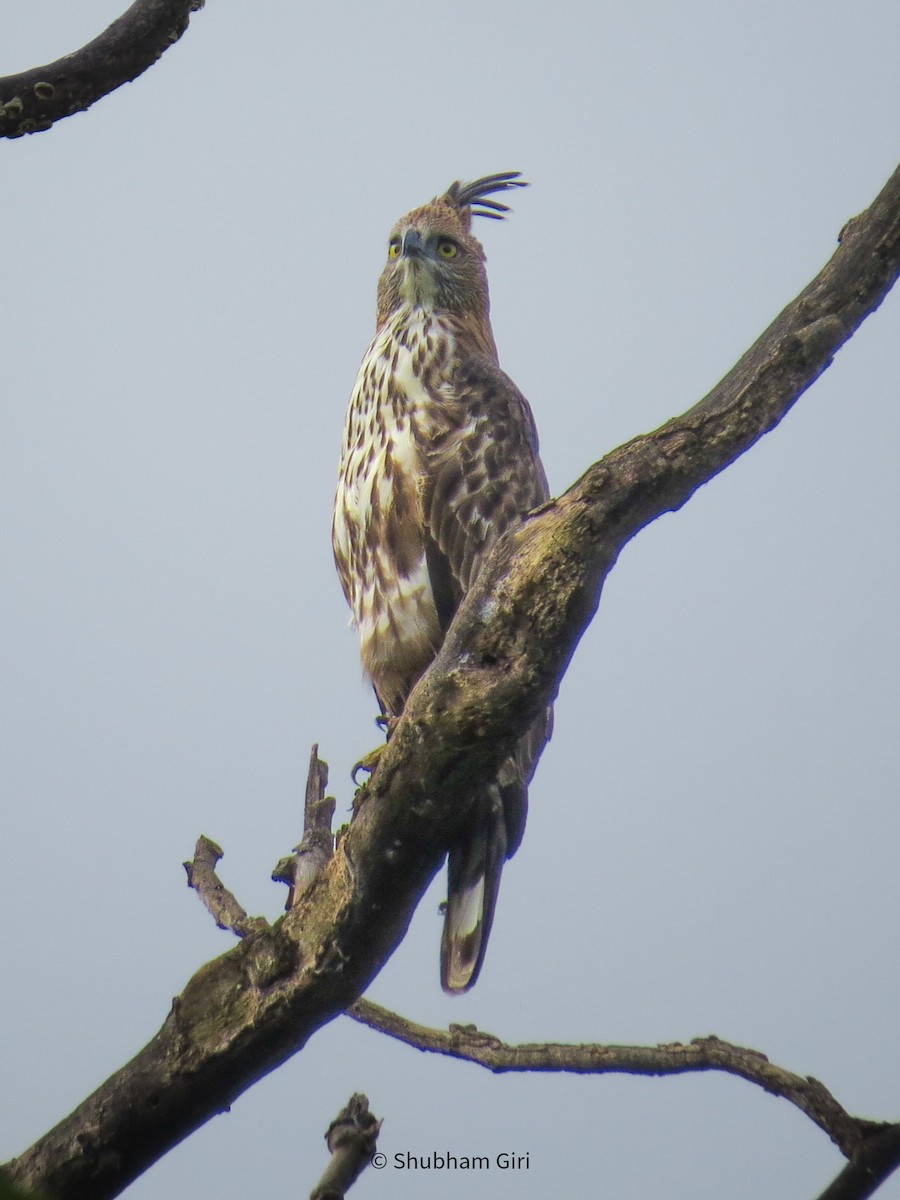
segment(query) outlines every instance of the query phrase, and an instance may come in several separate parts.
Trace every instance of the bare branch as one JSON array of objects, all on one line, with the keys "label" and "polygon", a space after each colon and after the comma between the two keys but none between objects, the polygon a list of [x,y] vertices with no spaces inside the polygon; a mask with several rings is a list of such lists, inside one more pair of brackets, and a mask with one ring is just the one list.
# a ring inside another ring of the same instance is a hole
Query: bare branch
[{"label": "bare branch", "polygon": [[96,38],[82,48],[51,63],[0,79],[0,137],[15,137],[48,129],[58,120],[85,110],[98,99],[138,76],[155,63],[170,46],[180,39],[188,26],[191,14],[203,7],[205,0],[136,0],[125,13]]},{"label": "bare branch", "polygon": [[405,934],[411,916],[467,812],[466,803],[552,698],[583,631],[596,608],[603,582],[625,543],[654,518],[685,503],[690,495],[776,424],[890,289],[900,271],[900,170],[865,214],[853,222],[832,260],[703,402],[656,432],[633,440],[590,468],[572,489],[501,540],[462,605],[433,665],[413,691],[350,825],[325,869],[283,918],[196,972],[157,1035],[132,1061],[9,1167],[13,1180],[64,1200],[104,1200],[117,1194],[154,1160],[296,1051],[318,1028],[357,1000]]},{"label": "bare branch", "polygon": [[881,1185],[900,1165],[900,1123],[872,1134],[861,1151],[820,1195],[818,1200],[865,1200],[876,1192]]},{"label": "bare branch", "polygon": [[272,874],[273,880],[286,883],[290,888],[285,907],[289,911],[309,889],[331,857],[334,847],[334,838],[331,828],[336,803],[334,798],[324,796],[328,780],[328,765],[318,758],[318,745],[314,744],[311,751],[305,797],[303,841],[295,847],[292,855],[280,860]]},{"label": "bare branch", "polygon": [[242,937],[268,928],[268,921],[262,917],[250,917],[233,895],[220,881],[215,869],[224,852],[214,841],[201,835],[196,844],[194,859],[183,864],[187,874],[188,886],[196,891],[204,905],[213,917],[218,927]]},{"label": "bare branch", "polygon": [[652,1047],[581,1044],[538,1043],[511,1045],[473,1026],[450,1025],[449,1032],[422,1026],[362,998],[349,1008],[346,1014],[358,1022],[420,1050],[462,1059],[482,1066],[495,1073],[518,1072],[562,1072],[578,1074],[622,1073],[655,1076],[714,1070],[738,1076],[795,1105],[828,1135],[850,1162],[818,1200],[867,1200],[900,1165],[900,1125],[851,1117],[819,1081],[811,1077],[801,1077],[770,1062],[763,1053],[726,1042],[712,1035],[693,1039],[689,1044],[675,1043]]},{"label": "bare branch", "polygon": [[320,1181],[311,1193],[310,1200],[342,1200],[346,1193],[371,1160],[376,1148],[378,1136],[382,1122],[369,1111],[367,1096],[355,1093],[348,1103],[331,1124],[326,1135],[326,1141],[332,1158]]},{"label": "bare branch", "polygon": [[451,1025],[448,1032],[418,1025],[363,998],[346,1010],[349,1017],[418,1049],[474,1062],[493,1072],[563,1072],[581,1074],[623,1073],[655,1076],[714,1070],[736,1075],[795,1105],[820,1127],[849,1158],[862,1146],[863,1136],[859,1123],[851,1117],[819,1082],[811,1078],[803,1078],[770,1062],[763,1053],[726,1042],[712,1035],[693,1039],[689,1044],[675,1043],[652,1047],[587,1044],[578,1045],[545,1043],[511,1045],[472,1026]]}]

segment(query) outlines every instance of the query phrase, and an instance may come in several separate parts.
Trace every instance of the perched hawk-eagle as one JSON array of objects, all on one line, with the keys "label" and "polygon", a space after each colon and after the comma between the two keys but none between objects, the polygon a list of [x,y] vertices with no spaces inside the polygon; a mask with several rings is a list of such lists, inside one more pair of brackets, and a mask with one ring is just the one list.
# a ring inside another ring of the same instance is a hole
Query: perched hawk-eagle
[{"label": "perched hawk-eagle", "polygon": [[[444,194],[401,218],[390,233],[386,263],[378,284],[376,334],[363,359],[347,412],[333,520],[333,546],[339,576],[360,634],[362,661],[385,715],[398,718],[413,686],[434,658],[458,606],[496,539],[549,497],[529,403],[500,368],[489,318],[489,298],[483,247],[470,231],[472,214],[500,218],[509,208],[488,196],[524,185],[516,172],[492,175],[470,183],[454,182]],[[441,980],[447,992],[461,992],[474,985],[483,960],[504,860],[516,851],[524,831],[528,783],[549,732],[549,713],[532,728],[474,804],[472,819],[449,852],[448,898],[441,952]]]}]

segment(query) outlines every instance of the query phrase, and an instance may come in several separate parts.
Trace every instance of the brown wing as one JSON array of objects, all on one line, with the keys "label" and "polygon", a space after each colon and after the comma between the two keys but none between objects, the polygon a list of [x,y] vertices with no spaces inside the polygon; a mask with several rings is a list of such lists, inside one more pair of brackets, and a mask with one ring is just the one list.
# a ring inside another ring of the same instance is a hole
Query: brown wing
[{"label": "brown wing", "polygon": [[528,403],[510,379],[492,361],[478,358],[467,361],[453,376],[454,399],[447,404],[447,426],[425,449],[427,473],[423,499],[423,515],[430,542],[429,569],[442,624],[448,623],[460,600],[473,582],[492,543],[550,496],[546,478],[539,458],[536,429]]},{"label": "brown wing", "polygon": [[[514,384],[489,357],[470,353],[452,374],[452,398],[445,398],[436,417],[438,431],[422,448],[426,468],[422,507],[429,577],[441,626],[446,631],[462,596],[469,590],[494,542],[549,497],[548,485],[538,454],[538,440],[530,408]],[[504,860],[515,852],[523,834],[527,810],[527,790],[536,762],[550,732],[550,711],[533,724],[501,767],[496,782],[487,785],[474,804],[471,822],[448,852],[448,897],[441,954],[442,985],[449,992],[466,991],[476,980],[484,958]]]},{"label": "brown wing", "polygon": [[[423,497],[423,513],[430,545],[428,553],[429,573],[442,627],[446,630],[460,600],[475,579],[485,557],[498,538],[549,497],[548,482],[539,458],[537,433],[529,404],[510,378],[490,359],[470,356],[454,375],[454,398],[446,430],[426,449],[427,479]],[[537,760],[550,733],[551,715],[548,711],[521,740],[514,756],[503,765],[499,779],[507,825],[506,855],[511,855],[521,842],[527,809],[527,788]]]}]

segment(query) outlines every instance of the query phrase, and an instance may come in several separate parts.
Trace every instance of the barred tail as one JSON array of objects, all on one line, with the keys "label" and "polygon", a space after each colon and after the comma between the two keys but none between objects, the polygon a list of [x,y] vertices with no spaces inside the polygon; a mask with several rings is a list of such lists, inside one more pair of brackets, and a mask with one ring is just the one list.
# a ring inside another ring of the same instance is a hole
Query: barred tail
[{"label": "barred tail", "polygon": [[506,820],[500,786],[492,783],[486,790],[479,817],[465,839],[451,849],[448,858],[448,896],[441,947],[441,981],[443,989],[450,994],[467,991],[476,981],[483,962],[494,913],[502,869],[507,853]]}]

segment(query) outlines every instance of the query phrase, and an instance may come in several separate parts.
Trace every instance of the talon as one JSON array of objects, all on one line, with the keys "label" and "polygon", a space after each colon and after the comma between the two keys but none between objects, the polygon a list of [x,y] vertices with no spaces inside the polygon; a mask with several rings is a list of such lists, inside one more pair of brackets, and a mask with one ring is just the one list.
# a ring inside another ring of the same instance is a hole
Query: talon
[{"label": "talon", "polygon": [[360,771],[364,771],[369,774],[373,773],[376,768],[385,747],[380,745],[363,756],[359,761],[355,763],[351,771],[351,777],[355,786],[360,786],[357,775]]},{"label": "talon", "polygon": [[[385,747],[379,746],[366,754],[352,767],[351,777],[355,786],[360,786],[356,776],[361,770],[369,774],[373,773],[377,766]],[[400,718],[383,713],[375,718],[375,722],[385,733],[385,738],[389,740]]]}]

